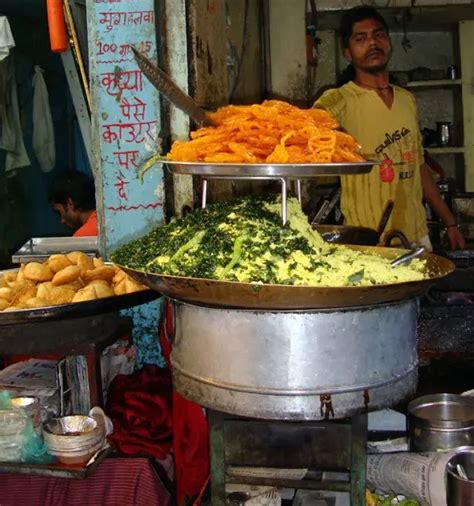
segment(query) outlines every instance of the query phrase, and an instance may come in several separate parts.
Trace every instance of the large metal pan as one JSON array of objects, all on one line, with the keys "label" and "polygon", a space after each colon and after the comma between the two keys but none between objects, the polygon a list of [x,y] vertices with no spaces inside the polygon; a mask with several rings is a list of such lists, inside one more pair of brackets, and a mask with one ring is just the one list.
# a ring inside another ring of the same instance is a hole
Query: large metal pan
[{"label": "large metal pan", "polygon": [[[426,270],[429,277],[421,281],[408,282],[396,284],[354,287],[322,287],[255,284],[161,275],[135,270],[119,265],[134,279],[169,297],[183,301],[214,307],[243,308],[281,310],[294,310],[332,308],[341,308],[372,305],[402,300],[421,295],[435,280],[451,273],[454,269],[454,264],[447,259],[430,254],[421,255],[427,262]],[[347,246],[351,249],[374,253],[389,259],[395,259],[409,250],[361,246]]]},{"label": "large metal pan", "polygon": [[8,312],[0,311],[0,326],[25,323],[41,322],[47,320],[57,320],[69,318],[79,318],[114,312],[150,302],[160,297],[160,294],[155,291],[149,290],[144,290],[127,294],[103,298],[95,300],[29,309],[22,309],[15,311]]},{"label": "large metal pan", "polygon": [[164,162],[173,174],[188,175],[200,175],[209,178],[221,178],[270,179],[274,178],[295,179],[309,179],[322,176],[358,175],[369,173],[376,162],[372,161],[358,162],[322,163],[277,163],[273,164],[263,163],[222,163],[167,161]]},{"label": "large metal pan", "polygon": [[[139,305],[150,302],[161,296],[156,291],[148,290],[143,290],[137,292],[87,301],[28,309],[21,309],[9,312],[0,311],[0,326],[16,324],[39,322],[47,320],[59,320],[69,318],[79,318],[98,315],[130,308]],[[5,271],[0,271],[0,275],[6,272],[12,272],[19,269],[10,269]]]}]

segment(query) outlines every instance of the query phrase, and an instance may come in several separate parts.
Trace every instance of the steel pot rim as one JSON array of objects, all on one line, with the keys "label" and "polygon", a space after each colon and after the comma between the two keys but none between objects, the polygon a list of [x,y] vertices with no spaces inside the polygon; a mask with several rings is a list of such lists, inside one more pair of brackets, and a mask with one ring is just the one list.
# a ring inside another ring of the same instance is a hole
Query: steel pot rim
[{"label": "steel pot rim", "polygon": [[451,460],[459,455],[464,454],[474,454],[474,446],[464,446],[455,448],[455,454],[451,457],[446,466],[446,473],[456,480],[469,484],[474,484],[474,479],[465,479],[461,477],[458,473],[453,471],[452,465],[450,465]]},{"label": "steel pot rim", "polygon": [[[407,408],[410,425],[416,425],[419,427],[425,428],[439,432],[449,432],[458,429],[468,430],[474,428],[474,399],[456,394],[444,393],[432,394],[423,396],[415,399],[410,402]],[[473,409],[473,415],[466,416],[466,418],[459,420],[436,418],[429,418],[420,416],[417,412],[425,406],[443,403],[459,404]]]}]

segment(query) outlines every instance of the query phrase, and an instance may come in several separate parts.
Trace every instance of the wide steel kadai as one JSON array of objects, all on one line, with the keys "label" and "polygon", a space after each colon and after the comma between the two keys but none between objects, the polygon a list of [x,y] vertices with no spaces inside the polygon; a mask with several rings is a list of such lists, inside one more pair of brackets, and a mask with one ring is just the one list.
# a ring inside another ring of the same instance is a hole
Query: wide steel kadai
[{"label": "wide steel kadai", "polygon": [[417,312],[417,299],[412,299],[400,302],[351,308],[295,311],[262,311],[203,307],[177,301],[173,301],[175,330],[172,338],[172,362],[175,388],[185,397],[214,410],[250,417],[286,420],[316,420],[329,417],[342,418],[367,409],[376,409],[391,406],[414,393],[417,380],[416,332]]}]

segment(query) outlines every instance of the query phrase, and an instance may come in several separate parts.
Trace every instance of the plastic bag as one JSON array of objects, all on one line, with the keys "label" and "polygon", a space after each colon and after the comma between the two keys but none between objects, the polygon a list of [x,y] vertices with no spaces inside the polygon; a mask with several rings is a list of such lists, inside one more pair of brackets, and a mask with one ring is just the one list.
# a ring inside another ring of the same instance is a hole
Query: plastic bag
[{"label": "plastic bag", "polygon": [[54,462],[57,459],[47,453],[47,447],[43,442],[41,436],[34,430],[33,421],[26,413],[24,409],[15,408],[12,404],[10,393],[3,390],[0,394],[0,461],[21,462],[33,464],[46,464]]},{"label": "plastic bag", "polygon": [[34,151],[43,172],[49,172],[55,167],[55,138],[47,88],[43,76],[43,70],[38,66],[34,67],[35,73],[33,80],[34,93],[33,100],[33,145]]}]

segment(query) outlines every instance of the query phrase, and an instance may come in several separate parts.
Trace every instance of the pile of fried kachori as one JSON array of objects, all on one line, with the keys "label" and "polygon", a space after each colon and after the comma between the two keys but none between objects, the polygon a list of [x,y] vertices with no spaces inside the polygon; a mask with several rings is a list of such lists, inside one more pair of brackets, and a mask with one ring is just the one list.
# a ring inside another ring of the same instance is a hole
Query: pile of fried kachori
[{"label": "pile of fried kachori", "polygon": [[18,271],[8,271],[0,276],[0,311],[11,311],[94,300],[119,295],[127,294],[147,289],[147,287],[132,280],[124,271],[110,264],[105,264],[101,258],[92,258],[79,251],[75,251],[67,254],[53,254],[44,262],[30,262],[22,265]]}]

